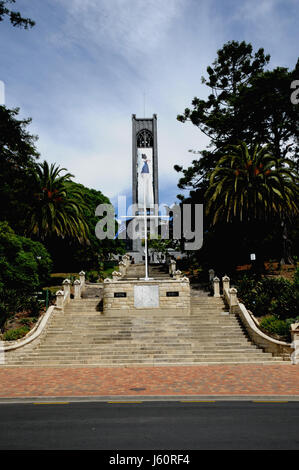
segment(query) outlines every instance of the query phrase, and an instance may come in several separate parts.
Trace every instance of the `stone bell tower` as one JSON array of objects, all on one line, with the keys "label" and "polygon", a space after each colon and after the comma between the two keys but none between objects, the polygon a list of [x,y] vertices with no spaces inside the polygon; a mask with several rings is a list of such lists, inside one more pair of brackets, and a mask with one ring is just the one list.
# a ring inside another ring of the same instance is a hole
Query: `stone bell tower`
[{"label": "stone bell tower", "polygon": [[135,113],[132,116],[132,203],[136,205],[142,196],[140,193],[141,192],[140,183],[138,176],[138,154],[143,152],[149,154],[152,160],[151,168],[152,174],[152,184],[153,188],[154,204],[159,204],[158,189],[158,162],[157,139],[157,115],[154,113],[152,118],[136,118]]},{"label": "stone bell tower", "polygon": [[[143,213],[143,203],[144,191],[143,180],[141,175],[142,171],[142,166],[145,160],[147,163],[147,170],[150,174],[150,188],[148,188],[150,204],[146,207],[150,213],[154,214],[154,210],[153,205],[159,206],[158,174],[158,161],[157,138],[157,115],[154,113],[152,118],[136,118],[135,113],[132,116],[132,203],[140,208],[140,213]],[[136,253],[136,262],[144,261],[144,254],[141,239],[135,239],[132,244],[132,251]]]}]

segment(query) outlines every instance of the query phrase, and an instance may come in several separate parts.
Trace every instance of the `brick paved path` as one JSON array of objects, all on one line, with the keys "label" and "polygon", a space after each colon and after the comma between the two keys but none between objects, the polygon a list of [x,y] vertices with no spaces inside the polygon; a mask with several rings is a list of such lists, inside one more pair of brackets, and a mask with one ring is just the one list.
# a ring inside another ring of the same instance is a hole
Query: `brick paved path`
[{"label": "brick paved path", "polygon": [[299,395],[299,366],[289,365],[253,365],[248,364],[244,365],[227,365],[157,367],[116,367],[110,368],[88,367],[68,367],[55,368],[49,367],[0,367],[0,397],[71,397],[121,395],[216,395]]}]

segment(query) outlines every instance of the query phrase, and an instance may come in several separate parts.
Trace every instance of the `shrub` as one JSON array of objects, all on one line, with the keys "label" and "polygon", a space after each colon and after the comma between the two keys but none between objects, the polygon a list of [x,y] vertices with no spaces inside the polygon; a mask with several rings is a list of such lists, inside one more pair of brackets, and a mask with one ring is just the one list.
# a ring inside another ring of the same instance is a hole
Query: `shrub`
[{"label": "shrub", "polygon": [[14,341],[23,337],[29,332],[30,328],[28,326],[24,326],[19,328],[11,330],[10,330],[4,333],[2,337],[3,339],[3,341]]},{"label": "shrub", "polygon": [[86,277],[87,281],[94,283],[98,281],[99,277],[99,273],[96,271],[89,271],[86,273]]},{"label": "shrub", "polygon": [[32,324],[32,323],[36,323],[37,319],[34,317],[26,317],[28,318],[24,318],[20,320],[20,323],[25,326],[30,328]]},{"label": "shrub", "polygon": [[260,321],[260,328],[271,335],[277,336],[280,338],[290,342],[291,341],[290,328],[292,323],[298,322],[299,318],[289,318],[285,320],[278,319],[276,316],[272,315],[264,318]]},{"label": "shrub", "polygon": [[263,278],[257,281],[246,276],[237,283],[238,296],[248,309],[252,311],[257,317],[269,314],[275,315],[277,318],[282,319],[293,318],[299,315],[299,283],[289,281],[283,278]]},{"label": "shrub", "polygon": [[33,315],[38,315],[39,307],[34,298],[34,293],[48,280],[51,267],[51,260],[47,251],[41,243],[30,240],[15,234],[6,222],[0,222],[0,328],[9,315],[24,310],[33,310]]}]

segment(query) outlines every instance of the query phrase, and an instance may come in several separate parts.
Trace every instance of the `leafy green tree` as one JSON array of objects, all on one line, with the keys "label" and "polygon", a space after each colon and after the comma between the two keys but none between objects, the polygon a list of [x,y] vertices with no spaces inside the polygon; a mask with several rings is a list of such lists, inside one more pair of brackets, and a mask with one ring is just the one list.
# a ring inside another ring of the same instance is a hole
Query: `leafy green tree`
[{"label": "leafy green tree", "polygon": [[220,159],[215,169],[211,174],[209,187],[206,193],[207,207],[207,212],[212,214],[213,224],[222,221],[230,222],[236,219],[240,221],[249,221],[266,220],[277,216],[281,219],[290,219],[298,214],[298,188],[296,184],[298,180],[298,176],[292,167],[292,162],[287,158],[277,160],[269,150],[269,147],[261,147],[255,146],[253,150],[248,149],[246,143],[242,142],[242,144],[229,146],[226,152]]},{"label": "leafy green tree", "polygon": [[[99,219],[95,214],[95,211],[98,205],[103,204],[110,204],[110,201],[101,191],[85,187],[81,184],[74,183],[72,184],[81,190],[87,207],[85,215],[89,229],[89,238],[90,242],[88,246],[83,248],[81,247],[77,252],[76,257],[81,264],[84,257],[85,262],[88,269],[102,269],[106,260],[110,259],[112,254],[125,254],[125,246],[124,242],[118,239],[112,240],[108,239],[100,240],[96,237],[95,228]],[[115,230],[117,234],[117,222],[115,222]]]},{"label": "leafy green tree", "polygon": [[100,240],[96,237],[95,230],[98,218],[95,214],[96,207],[101,204],[110,204],[109,199],[98,190],[88,188],[81,184],[71,182],[70,184],[76,191],[80,191],[84,200],[85,206],[84,215],[88,229],[88,237],[89,243],[84,245],[80,244],[78,240],[67,237],[59,239],[55,238],[47,241],[47,247],[53,258],[56,271],[67,270],[75,272],[82,269],[100,271],[103,267],[105,262],[110,259],[112,254],[125,254],[125,248],[124,242],[118,239],[114,240],[104,239],[106,240]]},{"label": "leafy green tree", "polygon": [[40,157],[35,145],[37,137],[28,132],[27,127],[31,123],[31,119],[18,119],[19,109],[10,110],[4,106],[0,106],[0,197],[1,201],[0,210],[0,220],[7,220],[16,232],[20,234],[24,234],[25,228],[28,223],[27,218],[28,211],[31,204],[34,169],[36,165],[36,160]]},{"label": "leafy green tree", "polygon": [[0,22],[4,20],[5,16],[9,18],[11,24],[15,27],[22,27],[25,29],[32,28],[35,24],[35,22],[29,18],[23,18],[20,13],[21,12],[14,11],[9,8],[7,8],[11,5],[16,3],[16,0],[1,0],[0,3]]},{"label": "leafy green tree", "polygon": [[[189,190],[189,196],[178,195],[179,199],[183,202],[208,204],[210,176],[225,153],[227,145],[236,145],[241,141],[246,142],[250,148],[260,145],[268,145],[278,168],[280,160],[283,168],[286,157],[293,161],[298,173],[299,107],[290,102],[291,82],[298,77],[299,61],[293,71],[279,67],[273,70],[264,71],[269,62],[270,56],[264,54],[264,49],[259,49],[255,54],[250,43],[232,41],[225,44],[217,53],[217,58],[207,70],[208,78],[203,78],[201,82],[210,88],[211,92],[207,99],[194,98],[191,109],[187,108],[177,119],[184,123],[189,121],[210,138],[210,145],[205,150],[191,150],[195,157],[190,166],[186,168],[175,164],[175,170],[181,174],[178,185],[180,189]],[[217,243],[217,233],[227,232],[229,239],[234,237],[236,227],[240,232],[240,237],[255,234],[255,241],[260,247],[267,238],[268,248],[275,248],[276,257],[280,252],[281,236],[284,239],[282,261],[291,262],[290,249],[292,240],[294,249],[298,240],[298,232],[295,228],[293,219],[291,225],[287,218],[277,218],[272,221],[272,239],[267,235],[266,222],[263,222],[263,229],[259,229],[255,223],[230,222],[228,227],[224,222],[212,226],[215,216],[211,209],[205,219],[206,231],[202,255],[206,248],[206,240],[209,238],[210,254],[216,247],[210,243]],[[257,236],[266,236],[257,242]],[[252,242],[247,241],[251,247]]]},{"label": "leafy green tree", "polygon": [[245,125],[243,119],[240,121],[238,97],[243,88],[249,84],[252,79],[262,72],[265,66],[270,61],[270,56],[264,54],[264,50],[261,47],[254,55],[252,45],[244,42],[231,41],[225,44],[222,49],[217,51],[217,59],[213,62],[212,66],[207,67],[208,79],[202,78],[202,82],[211,89],[211,93],[206,101],[195,97],[192,102],[193,109],[186,108],[184,114],[177,117],[178,120],[182,122],[190,121],[209,137],[213,143],[218,148],[229,143],[234,143],[237,139],[242,139]]},{"label": "leafy green tree", "polygon": [[178,185],[179,189],[190,189],[190,198],[196,202],[204,202],[204,195],[207,189],[209,174],[216,166],[223,153],[225,146],[243,141],[252,146],[256,144],[264,145],[268,143],[276,158],[288,157],[296,160],[299,131],[298,125],[299,115],[299,107],[291,103],[290,96],[290,84],[298,76],[299,68],[299,60],[294,70],[279,67],[271,71],[264,71],[271,57],[265,54],[262,48],[253,54],[252,45],[244,42],[231,41],[225,44],[217,53],[217,57],[213,64],[207,68],[208,78],[202,78],[202,82],[211,89],[211,93],[206,100],[195,97],[192,103],[192,109],[186,108],[184,113],[176,118],[183,123],[189,121],[210,138],[210,144],[207,150],[192,151],[197,157],[188,168],[184,169],[177,164],[174,169],[182,174]]},{"label": "leafy green tree", "polygon": [[243,88],[240,100],[240,112],[243,116],[242,120],[246,121],[248,130],[243,140],[250,142],[253,134],[256,142],[269,145],[276,159],[288,157],[298,162],[298,148],[299,130],[298,126],[299,116],[299,106],[291,103],[290,96],[290,85],[299,75],[299,59],[294,69],[290,71],[286,68],[278,67],[271,71],[262,72],[250,80],[250,85]]},{"label": "leafy green tree", "polygon": [[30,240],[16,234],[6,222],[0,222],[0,327],[11,313],[15,313],[23,308],[33,296],[38,289],[47,283],[51,271],[52,263],[49,253],[41,243]]},{"label": "leafy green tree", "polygon": [[[169,248],[170,249],[179,249],[179,244],[177,240],[169,239],[164,239],[160,236],[156,239],[149,239],[148,244],[148,248],[157,254],[158,257],[162,255],[163,255],[167,256]],[[162,256],[159,260],[161,263],[163,260]]]},{"label": "leafy green tree", "polygon": [[[192,161],[191,166],[186,169],[176,165],[175,170],[183,173],[178,185],[179,189],[189,189],[193,192],[190,195],[194,202],[203,202],[208,183],[209,172],[215,167],[221,155],[222,148],[229,144],[233,144],[240,140],[246,140],[248,136],[248,125],[240,102],[244,87],[248,86],[251,80],[261,73],[270,60],[270,56],[265,54],[262,48],[253,54],[252,45],[244,42],[230,41],[217,51],[217,57],[211,66],[207,67],[208,78],[202,77],[202,83],[209,87],[211,92],[207,100],[195,97],[192,102],[192,109],[186,108],[183,114],[177,116],[177,120],[183,123],[190,122],[211,139],[209,149],[193,152],[199,157]],[[181,195],[179,199],[185,199]]]},{"label": "leafy green tree", "polygon": [[70,173],[60,174],[67,169],[52,164],[50,165],[45,161],[36,166],[34,173],[34,188],[32,205],[30,210],[28,228],[27,230],[29,235],[34,236],[42,240],[52,237],[68,237],[77,239],[81,243],[88,242],[88,226],[86,222],[84,213],[86,209],[86,205],[82,194],[78,187],[74,186],[71,182],[72,175]]}]

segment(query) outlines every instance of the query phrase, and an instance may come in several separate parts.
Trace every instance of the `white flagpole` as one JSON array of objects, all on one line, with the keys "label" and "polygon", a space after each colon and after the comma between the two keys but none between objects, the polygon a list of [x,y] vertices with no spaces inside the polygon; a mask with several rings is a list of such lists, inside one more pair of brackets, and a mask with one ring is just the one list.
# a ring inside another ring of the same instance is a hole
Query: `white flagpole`
[{"label": "white flagpole", "polygon": [[148,272],[148,256],[147,249],[148,251],[147,244],[147,222],[146,203],[146,192],[145,175],[144,177],[144,227],[145,245],[145,251],[144,249],[145,255],[145,280],[147,280],[149,279]]}]

